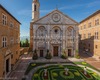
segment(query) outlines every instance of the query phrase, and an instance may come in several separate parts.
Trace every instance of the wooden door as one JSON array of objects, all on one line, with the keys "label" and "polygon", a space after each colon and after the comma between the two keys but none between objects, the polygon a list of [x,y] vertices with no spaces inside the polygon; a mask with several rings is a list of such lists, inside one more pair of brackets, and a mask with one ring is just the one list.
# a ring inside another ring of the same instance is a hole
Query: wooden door
[{"label": "wooden door", "polygon": [[54,56],[58,56],[58,46],[54,46],[53,48],[53,52]]},{"label": "wooden door", "polygon": [[68,49],[68,56],[71,56],[71,49]]},{"label": "wooden door", "polygon": [[40,57],[43,57],[43,50],[40,50]]}]

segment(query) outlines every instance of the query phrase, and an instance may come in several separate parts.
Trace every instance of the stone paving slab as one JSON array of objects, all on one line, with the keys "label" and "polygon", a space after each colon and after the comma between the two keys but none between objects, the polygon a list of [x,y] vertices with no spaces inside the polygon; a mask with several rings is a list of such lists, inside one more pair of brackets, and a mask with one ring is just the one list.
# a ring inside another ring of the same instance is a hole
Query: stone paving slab
[{"label": "stone paving slab", "polygon": [[[26,70],[31,59],[26,57],[31,57],[28,55],[22,55],[21,57],[21,61],[18,65],[15,70],[11,72],[10,76],[7,77],[14,78],[18,78],[15,80],[22,80],[22,76],[23,77]],[[25,58],[26,58],[26,59],[25,60]],[[13,80],[14,80],[14,79],[13,78]]]},{"label": "stone paving slab", "polygon": [[48,62],[78,62],[76,61],[80,62],[85,61],[83,59],[79,59],[73,58],[64,59],[57,57],[55,58],[53,58],[49,60],[44,58],[40,58],[36,60],[32,60],[31,62],[41,62],[39,63]]},{"label": "stone paving slab", "polygon": [[94,61],[96,62],[92,61],[93,62],[89,61],[85,61],[96,68],[100,70],[100,61],[96,61],[98,62]]},{"label": "stone paving slab", "polygon": [[100,60],[96,60],[96,59],[88,55],[89,54],[80,53],[80,55],[82,58],[83,59],[89,64],[94,67],[98,69],[99,71],[100,69]]}]

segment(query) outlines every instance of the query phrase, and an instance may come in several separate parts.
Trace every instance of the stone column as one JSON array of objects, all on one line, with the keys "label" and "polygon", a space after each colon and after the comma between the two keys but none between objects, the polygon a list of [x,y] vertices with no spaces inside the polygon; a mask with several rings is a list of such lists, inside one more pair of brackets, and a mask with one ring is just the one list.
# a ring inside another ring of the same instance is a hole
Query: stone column
[{"label": "stone column", "polygon": [[[65,49],[67,57],[68,55],[68,43],[67,45],[68,41],[68,38],[70,38],[66,35],[67,31],[65,28],[65,47],[66,51]],[[67,25],[67,27],[68,27],[68,26]]]},{"label": "stone column", "polygon": [[65,50],[65,26],[63,26],[63,50]]},{"label": "stone column", "polygon": [[76,32],[76,36],[75,40],[77,41],[75,43],[76,47],[75,45],[76,48],[74,49],[78,50],[79,45],[77,44],[79,44],[78,39],[79,41],[78,29]]},{"label": "stone column", "polygon": [[50,26],[48,24],[47,30],[48,34],[47,32],[47,39],[48,49],[51,50],[49,49],[50,45],[49,43],[50,39]]},{"label": "stone column", "polygon": [[33,26],[34,31],[33,32],[34,36],[33,34],[33,50],[37,49],[36,48],[35,45],[36,41],[35,43],[36,35],[35,37],[36,33],[35,26]]},{"label": "stone column", "polygon": [[50,44],[49,46],[49,40],[48,43],[48,50],[49,48]]}]

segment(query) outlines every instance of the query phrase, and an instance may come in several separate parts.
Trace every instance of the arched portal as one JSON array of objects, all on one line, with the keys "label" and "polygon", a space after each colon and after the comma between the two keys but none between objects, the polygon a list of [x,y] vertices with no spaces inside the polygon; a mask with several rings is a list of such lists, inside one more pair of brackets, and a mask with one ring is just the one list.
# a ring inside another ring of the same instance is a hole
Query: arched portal
[{"label": "arched portal", "polygon": [[46,34],[47,32],[44,26],[41,26],[37,29],[36,34],[37,40],[36,41],[38,52],[40,57],[44,57],[45,56],[46,46]]},{"label": "arched portal", "polygon": [[67,28],[66,33],[66,39],[67,51],[68,56],[73,56],[73,52],[74,44],[74,34],[75,36],[74,32],[74,28],[70,26],[70,27]]},{"label": "arched portal", "polygon": [[56,26],[52,28],[51,33],[51,40],[52,52],[53,54],[51,55],[55,56],[53,57],[60,56],[61,52],[61,39],[62,33],[60,27]]}]

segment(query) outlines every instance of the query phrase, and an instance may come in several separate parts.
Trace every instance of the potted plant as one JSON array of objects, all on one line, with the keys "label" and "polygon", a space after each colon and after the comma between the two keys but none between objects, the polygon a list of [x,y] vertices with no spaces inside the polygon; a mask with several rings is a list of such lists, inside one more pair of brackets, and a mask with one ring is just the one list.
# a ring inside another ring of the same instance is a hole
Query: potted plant
[{"label": "potted plant", "polygon": [[63,59],[67,59],[68,57],[65,50],[63,50],[61,57]]},{"label": "potted plant", "polygon": [[33,53],[33,55],[32,59],[34,60],[38,59],[37,50],[35,49]]},{"label": "potted plant", "polygon": [[47,59],[51,59],[52,57],[50,52],[49,51],[48,49],[47,52],[45,59],[46,58]]}]

